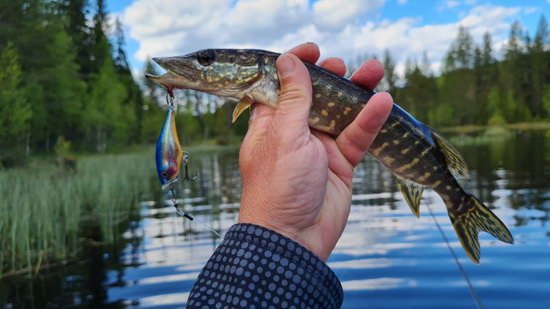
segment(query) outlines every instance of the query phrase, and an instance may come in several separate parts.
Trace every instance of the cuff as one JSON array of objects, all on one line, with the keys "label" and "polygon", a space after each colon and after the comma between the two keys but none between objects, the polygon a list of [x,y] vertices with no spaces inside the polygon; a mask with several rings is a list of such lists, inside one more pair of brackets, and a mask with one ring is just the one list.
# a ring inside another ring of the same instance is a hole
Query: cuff
[{"label": "cuff", "polygon": [[216,250],[200,274],[190,294],[188,302],[188,308],[226,306],[233,307],[237,306],[246,307],[253,305],[264,307],[272,306],[284,308],[312,307],[327,308],[339,308],[343,300],[343,292],[341,284],[332,270],[314,254],[301,245],[285,236],[257,225],[249,224],[236,224],[229,229],[220,245]]}]

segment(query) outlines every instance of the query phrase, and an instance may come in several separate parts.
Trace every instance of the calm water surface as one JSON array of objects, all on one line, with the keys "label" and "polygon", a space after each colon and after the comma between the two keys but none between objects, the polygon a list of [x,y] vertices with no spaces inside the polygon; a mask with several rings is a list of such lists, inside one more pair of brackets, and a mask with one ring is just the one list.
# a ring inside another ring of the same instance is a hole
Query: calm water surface
[{"label": "calm water surface", "polygon": [[[513,137],[488,140],[478,137],[454,137],[453,142],[464,156],[472,172],[472,179],[464,187],[487,203],[511,230],[517,243],[512,246],[500,243],[487,234],[481,234],[482,258],[480,266],[474,264],[464,255],[441,200],[431,189],[424,192],[420,220],[414,217],[397,189],[390,173],[368,157],[357,167],[353,190],[353,204],[348,225],[328,263],[340,279],[345,291],[344,308],[443,308],[476,308],[468,286],[434,221],[439,223],[470,279],[481,303],[487,308],[550,308],[550,140],[544,133],[515,133]],[[119,245],[108,249],[89,248],[87,261],[45,274],[31,281],[18,281],[9,286],[11,303],[5,307],[14,307],[18,304],[36,308],[61,306],[170,308],[183,307],[196,277],[220,241],[206,227],[177,218],[169,202],[164,200],[155,184],[150,193],[143,195],[139,214],[122,237]],[[236,151],[194,154],[192,167],[201,171],[198,182],[179,187],[180,202],[185,209],[223,234],[236,221],[241,191]]]}]

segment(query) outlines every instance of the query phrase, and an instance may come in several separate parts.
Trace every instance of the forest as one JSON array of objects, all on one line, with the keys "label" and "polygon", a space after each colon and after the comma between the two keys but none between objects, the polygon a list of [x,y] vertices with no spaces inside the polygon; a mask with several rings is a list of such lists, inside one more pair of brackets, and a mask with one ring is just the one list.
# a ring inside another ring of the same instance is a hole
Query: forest
[{"label": "forest", "polygon": [[[30,156],[55,154],[65,156],[71,153],[100,153],[124,150],[136,145],[154,143],[164,117],[164,91],[142,77],[134,78],[126,53],[123,28],[119,20],[109,21],[105,0],[26,0],[20,1],[0,0],[0,169],[24,164]],[[495,50],[490,33],[484,34],[482,42],[475,42],[467,28],[461,27],[442,62],[441,72],[432,72],[430,60],[426,55],[419,61],[412,59],[407,61],[404,77],[397,74],[391,52],[387,50],[380,58],[385,66],[386,75],[379,89],[390,91],[396,101],[420,120],[435,127],[473,125],[502,125],[520,122],[545,122],[550,118],[550,45],[547,20],[541,15],[535,34],[527,33],[519,22],[512,23],[503,52]],[[224,144],[238,141],[246,132],[246,121],[241,120],[235,125],[230,124],[232,106],[219,99],[191,91],[180,91],[178,101],[180,106],[177,120],[183,144],[209,140]],[[156,74],[153,64],[148,61],[142,71]]]}]

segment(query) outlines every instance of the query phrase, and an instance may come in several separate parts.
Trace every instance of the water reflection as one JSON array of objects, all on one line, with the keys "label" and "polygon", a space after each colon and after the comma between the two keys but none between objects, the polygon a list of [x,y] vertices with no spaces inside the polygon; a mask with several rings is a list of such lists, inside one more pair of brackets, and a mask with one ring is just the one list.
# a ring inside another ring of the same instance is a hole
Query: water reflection
[{"label": "water reflection", "polygon": [[[471,263],[462,251],[440,197],[431,190],[424,191],[420,219],[415,218],[402,198],[390,173],[368,158],[357,167],[353,185],[352,208],[348,225],[329,262],[345,287],[345,308],[384,307],[408,307],[437,308],[441,305],[470,308],[474,306],[465,282],[434,223],[434,219],[439,223],[469,275],[484,305],[489,308],[543,307],[550,302],[550,231],[548,223],[550,207],[550,140],[541,133],[518,133],[508,138],[491,139],[481,136],[457,136],[453,140],[472,169],[472,180],[464,184],[465,188],[487,202],[494,211],[511,229],[517,243],[513,246],[505,245],[486,234],[481,234],[482,264],[478,266]],[[2,300],[30,307],[81,305],[96,307],[183,307],[196,277],[220,240],[206,227],[177,217],[167,196],[161,196],[153,177],[151,192],[143,197],[138,216],[123,227],[120,241],[114,248],[88,248],[88,260],[40,276],[36,279],[1,282]],[[177,187],[178,202],[185,210],[223,234],[236,221],[241,190],[236,149],[232,151],[194,154],[192,168],[199,170],[199,181]],[[429,215],[428,206],[433,210],[434,218]]]}]

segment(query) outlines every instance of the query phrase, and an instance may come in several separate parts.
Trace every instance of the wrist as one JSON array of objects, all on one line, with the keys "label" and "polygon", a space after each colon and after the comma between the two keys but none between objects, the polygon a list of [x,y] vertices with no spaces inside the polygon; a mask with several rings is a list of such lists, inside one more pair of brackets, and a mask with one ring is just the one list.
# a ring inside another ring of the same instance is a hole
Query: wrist
[{"label": "wrist", "polygon": [[[304,229],[297,230],[295,225],[291,225],[283,223],[272,215],[266,215],[261,208],[252,207],[252,208],[241,206],[241,210],[239,215],[238,224],[253,224],[273,231],[282,235],[300,244],[314,254],[320,259],[324,261],[328,260],[328,255],[318,246],[313,245],[321,240],[312,239],[312,241],[307,241],[313,237],[309,237],[311,227]],[[254,209],[254,213],[249,213],[246,209]],[[319,235],[313,235],[314,238],[321,236]]]}]

